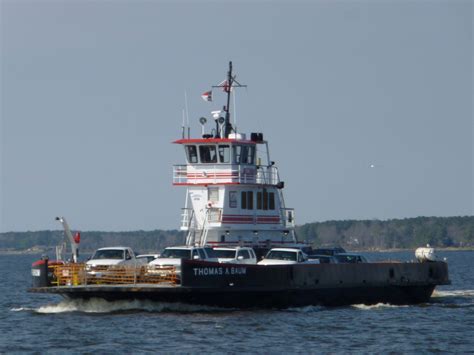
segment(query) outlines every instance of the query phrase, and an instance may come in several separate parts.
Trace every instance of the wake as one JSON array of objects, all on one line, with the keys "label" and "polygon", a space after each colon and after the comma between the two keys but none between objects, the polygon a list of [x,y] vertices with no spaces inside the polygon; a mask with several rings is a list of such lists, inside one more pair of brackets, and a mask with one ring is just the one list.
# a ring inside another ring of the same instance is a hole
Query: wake
[{"label": "wake", "polygon": [[474,290],[455,290],[445,291],[435,290],[433,293],[432,297],[434,298],[449,297],[465,297],[470,298],[468,297],[474,298]]},{"label": "wake", "polygon": [[37,308],[20,307],[9,310],[15,312],[27,311],[39,314],[49,314],[70,313],[74,312],[99,314],[104,313],[140,312],[140,311],[161,313],[162,312],[194,313],[197,312],[227,312],[233,309],[216,307],[184,304],[180,303],[168,303],[136,300],[128,301],[108,301],[101,299],[91,299],[87,300],[64,300],[56,304],[52,304],[41,306]]}]

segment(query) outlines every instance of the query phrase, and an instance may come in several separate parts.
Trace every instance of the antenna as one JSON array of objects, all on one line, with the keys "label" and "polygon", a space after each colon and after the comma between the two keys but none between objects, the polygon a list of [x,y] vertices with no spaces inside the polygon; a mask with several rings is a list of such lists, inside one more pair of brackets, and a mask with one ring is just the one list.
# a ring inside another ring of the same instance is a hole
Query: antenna
[{"label": "antenna", "polygon": [[187,126],[188,140],[190,137],[190,129],[189,114],[188,109],[187,94],[186,89],[184,93],[185,95],[185,106]]},{"label": "antenna", "polygon": [[232,74],[232,60],[229,63],[229,69],[227,75],[227,80],[223,81],[222,83],[218,85],[212,87],[218,87],[222,88],[227,94],[227,105],[222,108],[225,113],[225,121],[223,125],[222,134],[222,138],[228,138],[229,135],[234,128],[230,122],[230,96],[233,88],[238,87],[246,87],[246,85],[242,85],[235,80],[236,76]]},{"label": "antenna", "polygon": [[233,102],[234,110],[233,121],[233,125],[235,133],[237,133],[237,120],[236,103],[236,93],[234,90],[233,95]]},{"label": "antenna", "polygon": [[184,140],[185,136],[185,111],[183,108],[182,113],[182,137]]}]

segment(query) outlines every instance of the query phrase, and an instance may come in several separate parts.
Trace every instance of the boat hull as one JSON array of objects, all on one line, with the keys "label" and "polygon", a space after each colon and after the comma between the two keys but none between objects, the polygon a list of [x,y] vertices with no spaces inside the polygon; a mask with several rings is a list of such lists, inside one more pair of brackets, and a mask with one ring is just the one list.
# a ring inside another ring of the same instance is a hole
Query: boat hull
[{"label": "boat hull", "polygon": [[32,288],[30,292],[36,292],[56,294],[73,299],[101,298],[109,301],[122,300],[147,300],[159,302],[175,302],[202,305],[239,308],[283,308],[313,305],[336,306],[385,303],[399,305],[424,303],[428,302],[436,285],[449,284],[447,264],[443,262],[427,263],[378,263],[356,264],[307,264],[267,266],[222,264],[197,261],[183,261],[181,285],[164,284],[160,285],[143,284],[125,285],[91,285]]},{"label": "boat hull", "polygon": [[[62,287],[49,288],[43,292],[59,294],[69,299],[83,299],[100,298],[108,301],[131,300],[144,300],[156,302],[177,303],[237,308],[282,308],[314,305],[331,306],[341,306],[355,304],[362,304],[371,305],[381,303],[399,305],[428,303],[435,286],[418,286],[360,287],[316,289],[282,290],[242,290],[192,289],[181,287],[170,289],[143,286],[125,287],[78,287],[66,289]],[[37,288],[35,292],[42,292]]]}]

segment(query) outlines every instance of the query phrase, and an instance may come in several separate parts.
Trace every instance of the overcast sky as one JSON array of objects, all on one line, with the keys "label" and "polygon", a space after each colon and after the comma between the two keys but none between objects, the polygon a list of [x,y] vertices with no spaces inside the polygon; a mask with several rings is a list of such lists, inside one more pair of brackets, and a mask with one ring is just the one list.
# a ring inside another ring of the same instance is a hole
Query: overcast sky
[{"label": "overcast sky", "polygon": [[192,133],[199,134],[198,118],[222,106],[223,95],[216,95],[216,102],[206,104],[199,95],[225,78],[229,59],[233,61],[238,80],[249,87],[237,93],[237,123],[242,132],[261,131],[270,142],[272,159],[276,161],[286,185],[285,194],[287,205],[296,209],[297,223],[341,219],[383,219],[425,216],[474,215],[473,108],[473,1],[255,1],[43,1],[1,0],[1,232],[60,228],[53,217],[65,215],[74,229],[93,230],[178,229],[186,189],[172,186],[172,165],[184,162],[183,147],[169,144],[179,137],[185,90],[187,94]]}]

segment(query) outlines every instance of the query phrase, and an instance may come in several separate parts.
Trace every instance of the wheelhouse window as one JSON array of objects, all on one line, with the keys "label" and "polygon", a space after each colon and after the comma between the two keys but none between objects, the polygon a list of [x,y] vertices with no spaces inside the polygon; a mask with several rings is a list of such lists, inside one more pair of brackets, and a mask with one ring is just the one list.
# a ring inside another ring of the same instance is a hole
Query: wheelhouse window
[{"label": "wheelhouse window", "polygon": [[187,158],[189,163],[198,163],[198,160],[197,149],[195,145],[187,145],[186,148]]},{"label": "wheelhouse window", "polygon": [[217,156],[216,147],[212,145],[200,145],[199,148],[200,159],[201,163],[217,163]]},{"label": "wheelhouse window", "polygon": [[252,166],[255,162],[255,146],[249,146],[248,153],[248,164],[252,164]]},{"label": "wheelhouse window", "polygon": [[240,164],[242,148],[242,146],[238,145],[234,145],[233,148],[234,165],[235,164]]},{"label": "wheelhouse window", "polygon": [[244,164],[248,164],[248,146],[244,145],[241,149],[241,163]]},{"label": "wheelhouse window", "polygon": [[255,162],[255,146],[247,145],[234,145],[233,148],[234,164],[249,164],[253,165]]},{"label": "wheelhouse window", "polygon": [[241,163],[244,164],[254,164],[255,147],[253,146],[243,146],[242,148],[241,159]]},{"label": "wheelhouse window", "polygon": [[230,163],[230,146],[228,145],[219,145],[218,148],[219,159],[220,163]]}]

